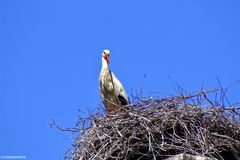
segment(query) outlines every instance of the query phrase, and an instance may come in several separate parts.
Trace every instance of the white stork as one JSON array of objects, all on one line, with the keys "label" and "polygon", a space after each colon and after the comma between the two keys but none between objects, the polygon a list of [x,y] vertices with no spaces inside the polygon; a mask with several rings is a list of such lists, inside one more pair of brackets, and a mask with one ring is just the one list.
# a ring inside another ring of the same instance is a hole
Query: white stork
[{"label": "white stork", "polygon": [[109,68],[108,66],[110,62],[110,58],[109,60],[110,55],[110,51],[106,49],[105,49],[102,54],[102,66],[99,78],[100,86],[100,95],[103,102],[108,112],[116,111],[120,109],[124,106],[129,104],[129,99],[127,94],[122,84],[121,83],[114,74]]}]

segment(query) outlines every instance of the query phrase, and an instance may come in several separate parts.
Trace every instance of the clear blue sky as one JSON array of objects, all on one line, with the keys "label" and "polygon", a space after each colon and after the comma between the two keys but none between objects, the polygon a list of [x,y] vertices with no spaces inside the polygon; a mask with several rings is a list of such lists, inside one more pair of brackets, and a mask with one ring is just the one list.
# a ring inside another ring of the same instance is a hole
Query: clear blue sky
[{"label": "clear blue sky", "polygon": [[[199,1],[187,0],[180,1],[176,0],[169,0],[165,1],[155,0],[150,1],[136,0],[129,1],[125,0],[117,1],[103,0],[99,1],[61,0],[38,0],[34,1],[22,0],[0,0],[0,6],[0,150],[0,155],[25,155],[28,160],[53,160],[62,159],[64,152],[72,142],[71,134],[63,133],[49,127],[48,123],[53,118],[60,124],[67,127],[74,126],[78,115],[77,108],[85,111],[89,108],[94,108],[100,104],[98,80],[101,64],[101,51],[106,48],[111,50],[111,68],[122,82],[129,94],[131,89],[138,89],[142,87],[145,95],[150,95],[150,92],[159,92],[160,97],[166,95],[165,93],[175,93],[168,76],[181,84],[187,91],[192,92],[197,91],[204,80],[207,89],[218,85],[216,77],[220,79],[223,85],[226,86],[240,79],[240,0],[203,0]],[[237,83],[228,94],[233,102],[239,101],[240,87]],[[147,76],[143,82],[143,77],[146,72]]]}]

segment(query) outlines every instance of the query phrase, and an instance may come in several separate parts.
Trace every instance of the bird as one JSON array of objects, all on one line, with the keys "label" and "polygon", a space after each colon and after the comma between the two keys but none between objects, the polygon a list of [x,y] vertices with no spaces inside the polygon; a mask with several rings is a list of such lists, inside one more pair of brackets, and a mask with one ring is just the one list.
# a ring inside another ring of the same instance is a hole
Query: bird
[{"label": "bird", "polygon": [[126,109],[129,107],[125,106],[130,104],[130,102],[128,96],[122,84],[115,75],[109,68],[110,60],[110,51],[107,49],[105,49],[102,53],[102,66],[99,77],[100,89],[100,95],[101,99],[107,110],[107,112],[115,112],[120,110],[124,108]]}]

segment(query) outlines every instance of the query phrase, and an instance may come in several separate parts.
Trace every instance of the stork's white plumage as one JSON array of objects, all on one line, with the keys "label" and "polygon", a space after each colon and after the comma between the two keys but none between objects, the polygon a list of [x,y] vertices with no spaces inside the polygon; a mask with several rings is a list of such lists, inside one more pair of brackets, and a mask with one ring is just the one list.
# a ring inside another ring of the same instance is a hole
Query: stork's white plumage
[{"label": "stork's white plumage", "polygon": [[109,68],[108,66],[110,62],[109,55],[110,57],[110,51],[108,50],[104,50],[102,54],[102,67],[99,78],[100,86],[100,95],[103,102],[108,112],[116,111],[120,109],[124,106],[129,104],[129,99],[127,94],[122,84],[121,83],[114,74]]}]

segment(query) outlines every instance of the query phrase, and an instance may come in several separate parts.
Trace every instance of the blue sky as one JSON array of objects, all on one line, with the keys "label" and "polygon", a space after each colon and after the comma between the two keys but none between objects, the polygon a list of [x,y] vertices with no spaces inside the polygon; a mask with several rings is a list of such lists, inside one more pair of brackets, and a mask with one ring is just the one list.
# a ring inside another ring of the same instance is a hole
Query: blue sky
[{"label": "blue sky", "polygon": [[[104,0],[100,1],[60,0],[38,0],[34,1],[22,0],[1,0],[0,5],[0,124],[1,129],[0,136],[0,155],[25,155],[26,159],[37,160],[47,159],[51,160],[62,159],[64,152],[72,142],[71,134],[63,133],[49,127],[49,123],[53,117],[60,125],[68,127],[74,126],[79,114],[78,109],[85,111],[89,108],[94,108],[101,104],[99,96],[98,76],[101,68],[101,53],[103,49],[111,49],[111,68],[122,82],[130,95],[131,90],[143,88],[144,96],[152,95],[152,92],[158,92],[157,96],[166,96],[170,94],[175,94],[170,77],[177,82],[189,92],[194,92],[201,88],[202,81],[207,89],[218,86],[217,76],[225,87],[240,79],[239,63],[240,59],[240,2],[236,0],[205,0],[199,1],[185,0],[181,1],[173,0],[164,1],[154,0],[150,1],[136,0],[129,1],[125,0],[119,1]],[[236,84],[229,92],[231,102],[239,102],[240,85]]]}]

